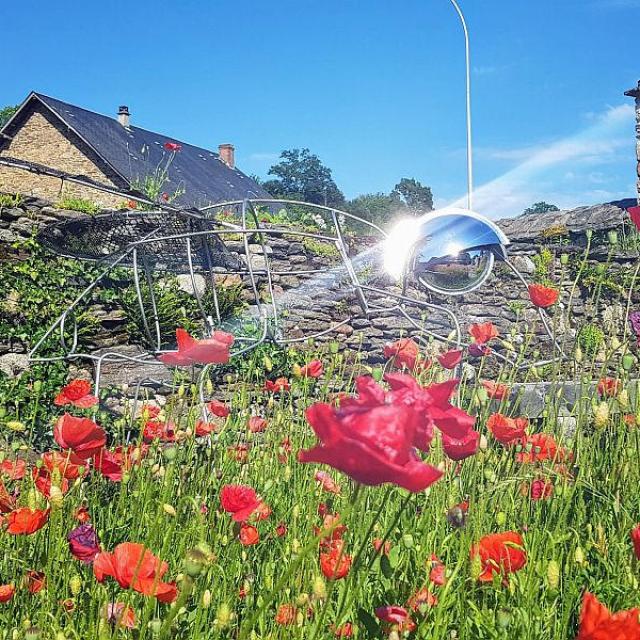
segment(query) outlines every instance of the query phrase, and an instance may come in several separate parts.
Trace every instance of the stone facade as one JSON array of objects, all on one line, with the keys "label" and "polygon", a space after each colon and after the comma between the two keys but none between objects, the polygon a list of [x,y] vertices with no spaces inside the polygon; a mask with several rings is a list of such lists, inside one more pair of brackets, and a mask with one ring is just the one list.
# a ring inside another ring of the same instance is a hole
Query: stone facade
[{"label": "stone facade", "polygon": [[[29,162],[58,170],[73,175],[83,176],[106,186],[116,188],[115,178],[99,167],[101,163],[94,153],[79,140],[74,140],[75,135],[54,118],[46,113],[42,106],[31,113],[12,139],[3,143],[0,149],[0,156]],[[22,169],[0,165],[0,192],[19,193],[44,198],[54,202],[66,197],[71,198],[82,198],[104,207],[118,207],[123,201],[123,197],[112,195],[96,189],[66,181],[56,177],[36,174]]]}]

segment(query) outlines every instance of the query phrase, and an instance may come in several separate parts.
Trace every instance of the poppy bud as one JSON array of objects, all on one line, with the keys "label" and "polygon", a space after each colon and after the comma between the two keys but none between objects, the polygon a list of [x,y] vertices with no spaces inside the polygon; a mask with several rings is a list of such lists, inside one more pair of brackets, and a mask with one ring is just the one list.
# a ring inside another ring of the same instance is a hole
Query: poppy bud
[{"label": "poppy bud", "polygon": [[594,425],[596,429],[604,429],[607,425],[609,421],[609,407],[607,403],[603,401],[599,403],[595,410],[594,415]]},{"label": "poppy bud", "polygon": [[618,244],[618,234],[616,230],[609,230],[607,234],[607,239],[609,243],[609,244],[614,245],[614,246]]},{"label": "poppy bud", "polygon": [[507,518],[505,512],[501,511],[496,514],[496,522],[498,526],[503,527],[506,523]]},{"label": "poppy bud", "polygon": [[548,564],[547,569],[547,583],[550,589],[555,590],[558,588],[560,580],[560,568],[558,562],[554,560],[550,560]]},{"label": "poppy bud", "polygon": [[375,381],[379,382],[382,380],[384,373],[382,368],[378,367],[375,367],[372,372],[372,376]]},{"label": "poppy bud", "polygon": [[402,542],[405,547],[405,548],[410,549],[414,547],[414,539],[412,535],[410,534],[404,534],[402,537]]},{"label": "poppy bud", "polygon": [[482,561],[479,554],[475,554],[471,562],[470,572],[471,576],[474,581],[478,580],[480,576],[483,572]]},{"label": "poppy bud", "polygon": [[190,577],[194,578],[198,576],[208,562],[207,556],[199,549],[192,549],[187,552],[184,563],[185,571]]},{"label": "poppy bud", "polygon": [[25,637],[24,635],[25,640],[39,640],[41,637],[41,633],[40,629],[34,626],[31,626],[25,630]]},{"label": "poppy bud", "polygon": [[176,458],[178,451],[176,447],[171,446],[163,450],[163,457],[168,461],[172,461]]},{"label": "poppy bud", "polygon": [[217,626],[221,628],[225,628],[229,626],[233,620],[234,616],[233,612],[230,607],[227,603],[221,603],[216,612],[216,616]]},{"label": "poppy bud", "polygon": [[33,384],[33,390],[36,394],[40,392],[42,387],[42,383],[40,380],[36,380]]},{"label": "poppy bud", "polygon": [[326,588],[326,584],[324,580],[320,575],[316,575],[313,580],[313,584],[312,588],[313,596],[318,600],[324,600],[327,595]]},{"label": "poppy bud", "polygon": [[300,607],[302,607],[306,605],[309,601],[309,594],[303,592],[296,597],[296,605]]},{"label": "poppy bud", "polygon": [[77,596],[80,592],[82,588],[82,580],[79,575],[75,574],[70,578],[69,583],[69,587],[72,595]]},{"label": "poppy bud", "polygon": [[576,564],[580,566],[584,566],[586,563],[584,553],[581,547],[579,546],[575,549],[574,556],[574,560]]},{"label": "poppy bud", "polygon": [[291,478],[292,474],[292,470],[290,466],[288,465],[287,465],[284,470],[284,479],[287,483]]},{"label": "poppy bud", "polygon": [[10,421],[6,422],[6,427],[11,430],[17,432],[23,432],[26,430],[26,426],[21,421],[15,420]]},{"label": "poppy bud", "polygon": [[618,394],[617,401],[621,408],[625,409],[629,407],[629,394],[627,390],[628,389],[624,389]]},{"label": "poppy bud", "polygon": [[560,257],[560,263],[564,266],[568,264],[569,260],[569,255],[567,254],[561,254]]},{"label": "poppy bud", "polygon": [[204,609],[208,609],[209,608],[211,603],[212,597],[211,590],[207,589],[203,592],[201,604]]},{"label": "poppy bud", "polygon": [[186,392],[184,385],[180,385],[177,391],[177,394],[178,398],[182,398],[185,394],[185,390]]},{"label": "poppy bud", "polygon": [[574,358],[577,363],[581,363],[583,360],[583,354],[582,349],[578,346],[577,346],[574,353]]},{"label": "poppy bud", "polygon": [[511,613],[508,611],[500,608],[497,612],[497,623],[500,628],[505,629],[510,626],[512,619]]},{"label": "poppy bud", "polygon": [[293,518],[295,518],[299,517],[300,509],[298,504],[294,505],[292,512]]},{"label": "poppy bud", "polygon": [[162,628],[162,620],[155,618],[149,622],[149,627],[151,631],[154,635],[158,635],[160,632]]},{"label": "poppy bud", "polygon": [[49,491],[49,501],[52,507],[56,509],[61,507],[63,503],[64,499],[64,495],[60,488],[56,485],[52,484]]},{"label": "poppy bud", "polygon": [[633,368],[634,364],[634,358],[632,354],[626,353],[622,358],[622,366],[625,371],[629,371]]},{"label": "poppy bud", "polygon": [[268,355],[264,355],[263,358],[263,365],[265,369],[267,372],[271,372],[273,369],[273,363],[271,359]]},{"label": "poppy bud", "polygon": [[214,390],[213,384],[210,378],[209,377],[206,381],[205,386],[207,393],[210,397],[213,393],[213,389]]}]

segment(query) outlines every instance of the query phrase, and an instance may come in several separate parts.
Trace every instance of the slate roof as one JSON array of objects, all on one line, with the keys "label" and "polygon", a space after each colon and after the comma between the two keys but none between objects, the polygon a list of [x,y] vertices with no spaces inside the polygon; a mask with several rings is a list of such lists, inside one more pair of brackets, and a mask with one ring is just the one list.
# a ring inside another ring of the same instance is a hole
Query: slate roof
[{"label": "slate roof", "polygon": [[603,231],[619,227],[629,218],[625,210],[637,203],[636,199],[627,199],[613,202],[579,207],[570,210],[523,214],[515,218],[498,220],[497,225],[502,229],[512,242],[520,242],[535,241],[544,236],[546,231],[555,227],[564,227],[569,232],[576,234],[584,233],[588,229],[595,231]]},{"label": "slate roof", "polygon": [[221,161],[218,154],[171,137],[134,126],[125,128],[115,119],[61,101],[45,95],[33,92],[5,128],[8,133],[12,123],[17,121],[19,113],[28,107],[35,100],[43,104],[91,147],[98,156],[129,184],[153,174],[159,165],[163,165],[172,154],[163,148],[164,142],[178,142],[182,149],[175,154],[169,169],[169,181],[164,188],[171,193],[178,187],[185,193],[174,201],[177,205],[199,207],[218,202],[241,199],[246,197],[271,198],[269,194],[253,180],[236,168],[232,169]]}]

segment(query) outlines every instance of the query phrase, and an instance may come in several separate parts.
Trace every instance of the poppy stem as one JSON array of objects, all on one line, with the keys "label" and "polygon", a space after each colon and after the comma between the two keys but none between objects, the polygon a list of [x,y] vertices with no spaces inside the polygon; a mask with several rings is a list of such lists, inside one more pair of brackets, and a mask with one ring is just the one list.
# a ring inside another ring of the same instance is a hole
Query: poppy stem
[{"label": "poppy stem", "polygon": [[191,594],[195,583],[194,579],[187,575],[185,575],[181,585],[179,597],[170,609],[164,622],[163,623],[159,633],[159,639],[163,639],[169,630],[170,632],[171,625],[176,616],[181,608],[185,605]]}]

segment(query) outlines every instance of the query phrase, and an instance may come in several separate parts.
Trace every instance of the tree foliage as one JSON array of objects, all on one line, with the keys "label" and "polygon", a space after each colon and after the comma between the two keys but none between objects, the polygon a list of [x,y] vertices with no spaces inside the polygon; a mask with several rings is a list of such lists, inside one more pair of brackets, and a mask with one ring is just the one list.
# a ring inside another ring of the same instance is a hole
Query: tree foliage
[{"label": "tree foliage", "polygon": [[555,205],[541,201],[533,204],[524,211],[524,214],[537,214],[544,213],[552,211],[559,211],[559,208]]},{"label": "tree foliage", "polygon": [[433,195],[430,187],[422,185],[420,182],[412,178],[402,178],[391,193],[391,196],[396,197],[403,203],[408,210],[415,214],[421,214],[433,210]]},{"label": "tree foliage", "polygon": [[276,198],[297,199],[312,203],[338,207],[344,205],[345,200],[344,196],[333,180],[331,170],[323,164],[317,155],[311,153],[308,148],[281,151],[280,162],[271,167],[268,174],[276,178],[264,182],[262,186]]},{"label": "tree foliage", "polygon": [[7,106],[1,109],[0,110],[0,127],[1,129],[15,113],[19,107],[17,104],[16,106]]}]

